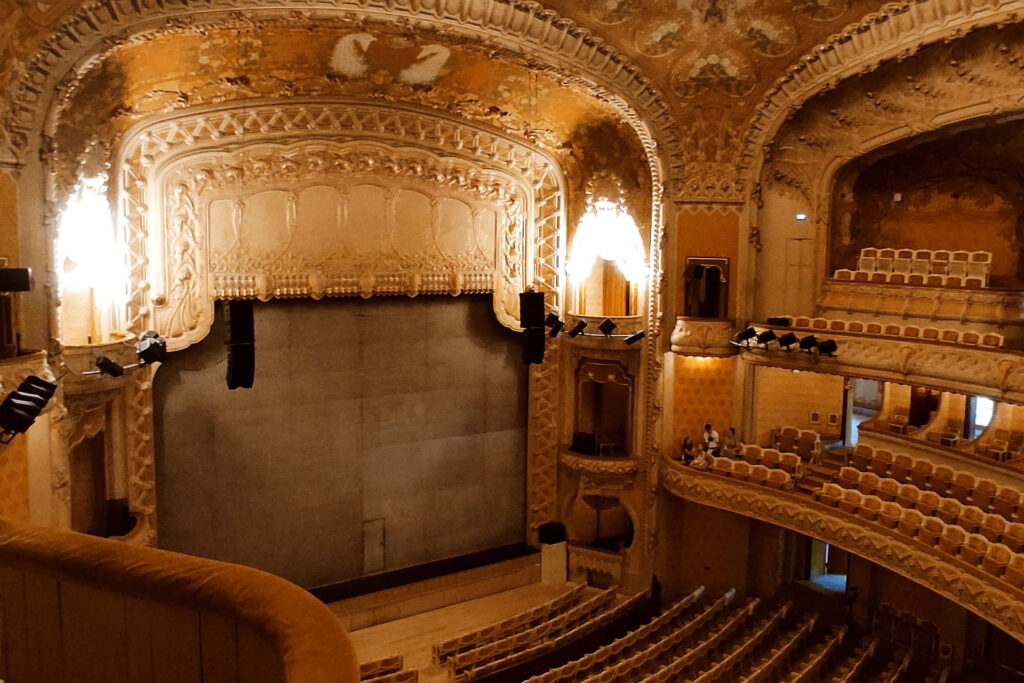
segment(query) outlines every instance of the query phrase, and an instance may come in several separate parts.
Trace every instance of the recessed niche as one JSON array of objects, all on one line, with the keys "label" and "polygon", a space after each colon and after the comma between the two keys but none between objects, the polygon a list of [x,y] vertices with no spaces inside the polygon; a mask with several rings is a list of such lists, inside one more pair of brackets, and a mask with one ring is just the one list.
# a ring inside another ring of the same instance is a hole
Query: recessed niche
[{"label": "recessed niche", "polygon": [[629,455],[634,379],[619,362],[586,360],[581,362],[577,370],[575,426],[571,450],[585,455],[619,456]]}]

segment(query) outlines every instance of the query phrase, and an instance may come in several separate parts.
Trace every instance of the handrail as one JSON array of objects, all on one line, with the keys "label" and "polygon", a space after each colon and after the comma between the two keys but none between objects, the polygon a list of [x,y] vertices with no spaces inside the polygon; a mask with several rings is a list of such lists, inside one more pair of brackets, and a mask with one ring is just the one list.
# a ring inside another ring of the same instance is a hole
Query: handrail
[{"label": "handrail", "polygon": [[[238,624],[250,627],[269,645],[273,656],[279,659],[286,683],[351,683],[359,680],[357,657],[348,635],[331,611],[302,588],[279,577],[252,568],[108,540],[68,531],[20,524],[0,519],[0,572],[11,570],[44,578],[57,584],[81,584],[119,596],[183,608],[235,620]],[[9,597],[0,585],[0,604]],[[11,660],[16,654],[5,648],[5,656]],[[3,638],[11,638],[6,629]]]}]

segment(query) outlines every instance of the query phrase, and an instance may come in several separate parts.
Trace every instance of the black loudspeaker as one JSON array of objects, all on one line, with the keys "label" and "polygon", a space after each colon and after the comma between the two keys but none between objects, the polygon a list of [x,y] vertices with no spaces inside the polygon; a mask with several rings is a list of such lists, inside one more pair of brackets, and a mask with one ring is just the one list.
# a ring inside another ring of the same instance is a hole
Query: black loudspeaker
[{"label": "black loudspeaker", "polygon": [[768,325],[776,326],[789,327],[792,323],[791,319],[787,317],[770,317],[766,319]]},{"label": "black loudspeaker", "polygon": [[524,340],[523,361],[528,364],[542,364],[544,355],[546,334],[544,296],[544,292],[524,292],[519,294],[520,300],[520,324],[524,331],[525,342]]},{"label": "black loudspeaker", "polygon": [[538,529],[538,539],[541,544],[554,544],[563,542],[567,540],[567,535],[565,527],[561,522],[548,522],[540,525]]},{"label": "black loudspeaker", "polygon": [[32,287],[32,274],[30,268],[20,268],[0,267],[0,292],[15,292],[30,291]]},{"label": "black loudspeaker", "polygon": [[226,381],[229,389],[244,388],[252,388],[254,380],[255,363],[253,302],[249,301],[229,301],[225,309],[226,343],[228,348]]},{"label": "black loudspeaker", "polygon": [[531,327],[544,327],[545,321],[544,292],[524,292],[519,294],[520,302],[520,324],[522,328],[527,329]]}]

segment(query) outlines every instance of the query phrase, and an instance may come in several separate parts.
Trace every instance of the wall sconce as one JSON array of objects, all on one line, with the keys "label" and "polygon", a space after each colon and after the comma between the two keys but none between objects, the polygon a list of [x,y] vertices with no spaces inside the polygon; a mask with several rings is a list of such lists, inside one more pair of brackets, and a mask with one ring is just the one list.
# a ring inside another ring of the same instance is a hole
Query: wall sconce
[{"label": "wall sconce", "polygon": [[625,208],[622,201],[615,202],[607,198],[594,199],[593,195],[588,200],[588,209],[581,219],[573,240],[566,269],[569,279],[576,284],[583,283],[588,277],[597,258],[614,262],[627,281],[634,283],[643,282],[648,275],[643,242],[636,222]]}]

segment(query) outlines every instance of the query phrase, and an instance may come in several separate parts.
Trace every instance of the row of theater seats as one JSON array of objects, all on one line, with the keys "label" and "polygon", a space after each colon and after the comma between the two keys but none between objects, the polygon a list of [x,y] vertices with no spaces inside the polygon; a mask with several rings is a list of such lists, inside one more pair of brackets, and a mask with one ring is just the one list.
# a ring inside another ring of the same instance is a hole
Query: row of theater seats
[{"label": "row of theater seats", "polygon": [[360,683],[418,683],[420,673],[416,670],[404,670],[404,659],[400,654],[360,664]]},{"label": "row of theater seats", "polygon": [[1024,555],[1014,553],[1006,544],[992,542],[980,534],[970,534],[957,524],[948,524],[937,517],[925,515],[917,509],[902,507],[898,502],[884,501],[877,495],[865,494],[856,489],[845,489],[836,483],[826,483],[816,495],[820,503],[832,507],[838,507],[849,514],[856,515],[866,521],[875,522],[886,528],[936,548],[973,566],[980,566],[983,570],[1020,588],[1024,588]]},{"label": "row of theater seats", "polygon": [[800,316],[785,316],[791,321],[791,325],[794,329],[818,332],[867,334],[872,336],[895,337],[905,339],[948,343],[987,348],[1001,348],[1005,340],[1003,335],[995,333],[981,333],[968,330],[942,329],[910,325]]},{"label": "row of theater seats", "polygon": [[892,272],[874,272],[859,270],[838,269],[834,273],[834,279],[840,281],[879,284],[894,284],[914,286],[949,288],[960,289],[982,289],[987,287],[987,279],[981,277],[953,275],[927,274],[907,274]]},{"label": "row of theater seats", "polygon": [[876,449],[860,443],[850,454],[850,465],[857,470],[872,472],[879,476],[895,480],[897,484],[911,483],[920,489],[933,491],[941,496],[954,498],[963,503],[976,506],[984,512],[997,514],[1012,522],[1024,521],[1024,497],[1019,490],[1006,486],[1000,486],[989,480],[976,477],[973,473],[962,471],[957,472],[945,465],[935,465],[927,458],[916,458],[904,453],[894,454],[886,449]]},{"label": "row of theater seats", "polygon": [[737,606],[734,590],[716,599],[707,597],[703,588],[699,588],[647,623],[581,658],[531,678],[525,683],[663,683],[686,680],[701,683],[741,681],[759,683],[771,681],[851,683],[862,680],[866,669],[883,669],[887,663],[874,661],[879,644],[877,639],[865,640],[838,657],[846,632],[845,627],[828,632],[817,628],[818,615],[794,616],[788,603],[773,609],[764,609],[756,598]]},{"label": "row of theater seats", "polygon": [[615,591],[612,587],[570,609],[534,627],[460,653],[449,658],[447,662],[451,677],[457,683],[481,679],[524,664],[545,654],[578,641],[634,612],[651,598],[649,593],[641,593],[630,597],[614,606]]},{"label": "row of theater seats", "polygon": [[880,478],[872,472],[861,472],[853,468],[845,467],[840,470],[838,485],[844,489],[855,489],[865,494],[877,496],[884,502],[894,502],[907,509],[916,509],[925,516],[938,518],[947,524],[960,526],[969,533],[982,535],[991,542],[1006,544],[1014,553],[1024,552],[1024,524],[1017,522],[1009,522],[1003,516],[993,513],[987,513],[977,506],[966,504],[955,498],[939,496],[935,491],[923,490],[910,483],[900,484],[889,478]]},{"label": "row of theater seats", "polygon": [[561,595],[534,608],[512,616],[484,628],[460,634],[433,646],[432,651],[432,659],[435,664],[444,664],[455,655],[507,637],[528,629],[533,628],[551,619],[560,613],[580,604],[586,593],[587,586],[581,584],[573,587]]},{"label": "row of theater seats", "polygon": [[907,275],[932,275],[979,278],[986,286],[991,272],[992,253],[986,251],[906,249],[868,247],[861,250],[857,263],[857,270],[861,272],[886,274],[891,273]]},{"label": "row of theater seats", "polygon": [[755,444],[746,444],[741,447],[740,452],[742,460],[753,466],[762,465],[770,470],[775,469],[780,469],[797,478],[802,468],[801,456],[796,453],[786,452],[773,448],[763,448]]},{"label": "row of theater seats", "polygon": [[[793,489],[794,485],[794,478],[792,474],[780,467],[770,468],[764,464],[751,464],[745,460],[735,460],[725,457],[712,458],[711,472],[738,480],[786,491]],[[764,449],[771,451],[775,449]]]},{"label": "row of theater seats", "polygon": [[808,461],[816,457],[821,451],[821,435],[814,430],[802,429],[792,426],[782,426],[775,435],[773,444],[780,452],[795,453],[804,461]]}]

